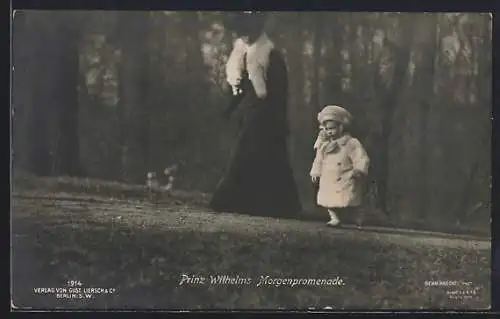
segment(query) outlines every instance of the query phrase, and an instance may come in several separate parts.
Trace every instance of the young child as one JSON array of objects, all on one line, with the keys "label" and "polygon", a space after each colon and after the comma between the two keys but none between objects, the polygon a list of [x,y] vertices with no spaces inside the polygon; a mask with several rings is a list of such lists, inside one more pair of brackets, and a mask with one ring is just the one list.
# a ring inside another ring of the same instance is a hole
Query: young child
[{"label": "young child", "polygon": [[360,141],[349,134],[346,130],[352,119],[351,114],[346,110],[338,106],[328,105],[317,115],[321,130],[315,144],[316,154],[310,173],[313,183],[319,183],[317,198],[318,205],[327,208],[331,219],[326,225],[335,226],[339,225],[340,221],[337,215],[337,211],[348,207],[355,207],[361,205],[362,199],[362,191],[361,178],[368,174],[369,158]]}]

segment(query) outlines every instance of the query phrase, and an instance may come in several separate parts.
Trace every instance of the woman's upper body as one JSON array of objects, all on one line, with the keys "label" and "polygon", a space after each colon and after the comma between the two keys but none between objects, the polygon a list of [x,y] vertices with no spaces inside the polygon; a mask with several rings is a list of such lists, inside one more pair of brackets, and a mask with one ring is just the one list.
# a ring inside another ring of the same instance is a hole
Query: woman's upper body
[{"label": "woman's upper body", "polygon": [[258,98],[265,99],[268,93],[268,82],[269,74],[274,75],[275,72],[270,71],[271,64],[277,63],[276,59],[282,59],[278,51],[275,50],[275,45],[269,38],[266,33],[262,33],[253,43],[247,43],[242,38],[238,38],[233,45],[233,49],[226,64],[226,78],[228,83],[233,87],[239,86],[243,80],[245,71],[248,75],[248,78],[252,84],[253,90]]},{"label": "woman's upper body", "polygon": [[[238,108],[244,110],[250,110],[254,116],[253,117],[265,131],[276,132],[275,136],[280,136],[287,131],[286,115],[286,105],[288,90],[287,68],[281,53],[276,49],[274,44],[264,31],[253,42],[242,48],[244,42],[239,38],[235,43],[235,47],[229,58],[226,69],[228,83],[232,86],[237,86],[244,91],[235,96],[232,91],[231,103],[225,114],[229,115]],[[247,79],[240,74],[245,74],[249,75]]]},{"label": "woman's upper body", "polygon": [[[255,65],[254,61],[259,60],[260,64],[265,68],[268,63],[269,52],[274,46],[265,33],[264,29],[265,19],[265,15],[260,14],[253,12],[240,12],[230,16],[232,18],[227,21],[226,27],[237,37],[233,44],[232,51],[228,58],[226,65],[226,77],[227,81],[231,86],[235,87],[239,86],[243,78],[243,73],[247,68],[247,64]],[[253,73],[251,77],[255,77],[260,71],[250,67],[249,73]],[[261,82],[258,78],[255,83]],[[257,90],[260,95],[260,90]]]}]

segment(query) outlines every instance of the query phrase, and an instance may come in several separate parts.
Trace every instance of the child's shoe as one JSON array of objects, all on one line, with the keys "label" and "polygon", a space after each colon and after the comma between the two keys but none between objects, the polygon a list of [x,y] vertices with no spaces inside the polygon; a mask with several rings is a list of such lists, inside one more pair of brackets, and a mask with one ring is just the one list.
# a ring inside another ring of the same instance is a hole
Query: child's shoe
[{"label": "child's shoe", "polygon": [[330,220],[327,224],[327,226],[332,227],[338,226],[340,223],[340,221],[338,217],[334,211],[329,210]]}]

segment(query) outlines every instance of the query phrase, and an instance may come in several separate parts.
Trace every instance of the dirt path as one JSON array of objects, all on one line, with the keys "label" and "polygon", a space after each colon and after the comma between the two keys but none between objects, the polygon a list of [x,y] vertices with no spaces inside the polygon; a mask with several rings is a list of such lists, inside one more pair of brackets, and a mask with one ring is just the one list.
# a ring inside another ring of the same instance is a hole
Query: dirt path
[{"label": "dirt path", "polygon": [[165,205],[156,205],[139,201],[125,201],[74,195],[60,193],[56,195],[52,195],[50,199],[40,196],[14,195],[12,205],[14,218],[20,218],[43,214],[44,218],[68,222],[88,222],[92,221],[109,222],[144,228],[157,228],[174,231],[227,232],[234,232],[256,236],[262,234],[280,232],[285,236],[294,232],[298,232],[313,237],[320,237],[324,240],[334,240],[339,237],[357,240],[361,239],[365,240],[387,242],[408,247],[429,246],[456,248],[465,248],[477,250],[488,250],[492,247],[490,241],[486,240],[467,238],[452,238],[464,236],[453,236],[440,235],[427,232],[398,231],[393,229],[373,228],[361,229],[349,228],[328,229],[323,223],[294,220],[266,218],[235,214],[212,213],[202,209],[189,206],[176,202]]}]

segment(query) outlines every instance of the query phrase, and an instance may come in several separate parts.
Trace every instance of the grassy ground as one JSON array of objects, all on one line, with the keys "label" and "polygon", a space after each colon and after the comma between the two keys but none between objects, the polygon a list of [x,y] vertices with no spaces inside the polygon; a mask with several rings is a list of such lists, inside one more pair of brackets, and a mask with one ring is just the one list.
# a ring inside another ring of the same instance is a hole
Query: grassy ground
[{"label": "grassy ground", "polygon": [[[40,185],[25,186],[15,189],[26,197],[14,197],[12,201],[13,288],[14,302],[17,306],[48,307],[214,309],[296,308],[325,307],[352,309],[427,308],[487,308],[490,303],[490,247],[489,242],[325,228],[322,222],[283,220],[227,214],[214,214],[198,208],[203,195],[178,192],[154,203],[138,199],[112,199],[108,192],[103,196],[75,195],[73,190],[64,189],[73,199],[55,189],[41,191]],[[34,294],[33,287],[64,287],[67,280],[79,280],[87,287],[115,288],[117,293],[85,300],[66,300]],[[342,278],[344,284],[339,286],[256,286],[261,276],[285,278]],[[246,285],[178,285],[183,274],[207,277],[220,274],[251,278],[253,282]],[[425,280],[452,280],[470,282],[469,288],[426,287]],[[456,297],[467,290],[471,296]],[[43,199],[43,193],[58,199]]]},{"label": "grassy ground", "polygon": [[[191,206],[206,207],[210,195],[200,192],[176,190],[167,192],[161,191],[152,194],[146,190],[145,186],[139,185],[133,185],[94,179],[84,179],[64,177],[36,178],[16,173],[13,184],[14,190],[19,189],[23,191],[29,190],[35,193],[39,191],[57,193],[62,192],[72,194],[78,193],[87,195],[91,194],[112,199],[135,199],[142,200],[146,198],[157,203],[167,202],[165,203],[188,201]],[[349,214],[345,216],[341,216],[343,221],[352,224],[361,224],[365,226],[376,226],[411,229],[486,237],[490,237],[490,230],[489,221],[485,221],[482,215],[478,218],[461,225],[447,221],[439,220],[438,216],[432,220],[421,221],[414,219],[400,219],[396,216],[391,217],[374,209],[364,208],[362,214]],[[323,221],[328,218],[325,209],[316,209],[318,210],[303,212],[293,219]]]}]

